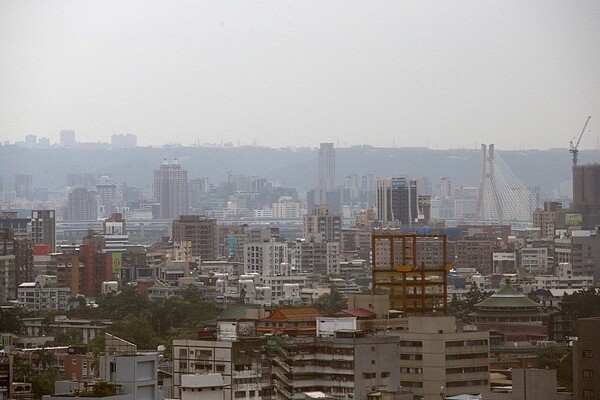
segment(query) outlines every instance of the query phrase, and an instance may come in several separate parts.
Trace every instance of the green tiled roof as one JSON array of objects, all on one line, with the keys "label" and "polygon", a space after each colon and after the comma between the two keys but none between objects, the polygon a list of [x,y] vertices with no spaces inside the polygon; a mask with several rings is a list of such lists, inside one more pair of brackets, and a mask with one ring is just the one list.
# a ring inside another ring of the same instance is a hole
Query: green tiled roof
[{"label": "green tiled roof", "polygon": [[538,309],[542,306],[523,294],[518,292],[512,285],[506,285],[486,299],[474,305],[479,309],[486,308],[503,308],[512,309],[512,310],[521,308],[528,309]]},{"label": "green tiled roof", "polygon": [[522,316],[527,317],[546,317],[549,315],[542,311],[535,310],[531,311],[512,311],[514,312],[504,311],[500,310],[499,312],[484,310],[486,311],[476,311],[468,315],[476,317],[480,316],[485,317],[518,317]]}]

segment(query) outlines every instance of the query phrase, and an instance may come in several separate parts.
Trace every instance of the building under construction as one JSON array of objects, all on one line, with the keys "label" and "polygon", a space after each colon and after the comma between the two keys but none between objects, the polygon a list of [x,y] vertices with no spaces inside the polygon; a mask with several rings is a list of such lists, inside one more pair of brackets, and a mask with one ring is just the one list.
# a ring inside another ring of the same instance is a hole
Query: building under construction
[{"label": "building under construction", "polygon": [[447,293],[448,271],[451,267],[448,261],[447,235],[436,235],[406,234],[386,232],[372,234],[372,282],[374,294],[388,294],[390,299],[390,308],[401,311],[406,315],[447,315]]},{"label": "building under construction", "polygon": [[594,164],[578,165],[572,167],[573,179],[573,199],[572,208],[574,212],[581,214],[582,220],[582,229],[593,229],[600,224],[600,164],[596,163]]}]

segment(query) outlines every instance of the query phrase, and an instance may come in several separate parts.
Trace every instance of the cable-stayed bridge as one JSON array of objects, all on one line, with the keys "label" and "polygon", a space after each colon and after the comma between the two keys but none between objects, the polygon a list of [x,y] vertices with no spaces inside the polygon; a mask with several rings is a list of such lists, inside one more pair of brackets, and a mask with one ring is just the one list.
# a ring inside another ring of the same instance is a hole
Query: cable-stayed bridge
[{"label": "cable-stayed bridge", "polygon": [[534,193],[527,187],[521,181],[499,155],[495,153],[493,143],[488,147],[484,144],[482,148],[481,178],[479,186],[476,207],[473,222],[485,224],[511,224],[514,229],[521,229],[532,226],[532,219],[533,211],[541,208],[539,194]]}]

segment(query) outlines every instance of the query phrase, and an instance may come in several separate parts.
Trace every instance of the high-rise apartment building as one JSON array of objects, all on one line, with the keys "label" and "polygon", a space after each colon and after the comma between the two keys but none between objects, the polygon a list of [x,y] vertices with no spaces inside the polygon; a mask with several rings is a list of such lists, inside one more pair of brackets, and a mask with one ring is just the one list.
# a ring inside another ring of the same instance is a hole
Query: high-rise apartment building
[{"label": "high-rise apartment building", "polygon": [[315,205],[311,214],[304,215],[304,238],[310,242],[320,242],[341,243],[341,216],[331,213],[328,205]]},{"label": "high-rise apartment building", "polygon": [[8,295],[8,298],[15,298],[16,294],[16,287],[21,283],[32,280],[33,262],[33,244],[31,240],[27,238],[17,238],[11,228],[0,228],[0,258],[4,263],[0,269],[0,292],[3,292],[1,287],[8,288],[4,294],[0,293],[0,301],[7,301],[3,296]]},{"label": "high-rise apartment building", "polygon": [[377,181],[377,206],[378,220],[387,223],[399,224],[410,226],[418,216],[418,209],[417,186],[415,180],[411,180],[405,177],[394,177]]},{"label": "high-rise apartment building", "polygon": [[533,213],[533,228],[540,228],[541,238],[552,239],[554,238],[556,225],[557,225],[557,218],[562,207],[562,203],[558,202],[544,202],[544,210],[535,210]]},{"label": "high-rise apartment building", "polygon": [[216,220],[205,216],[191,215],[181,215],[178,220],[172,222],[172,235],[174,243],[180,243],[187,242],[191,244],[191,256],[198,261],[213,261],[218,259],[218,229]]},{"label": "high-rise apartment building", "polygon": [[286,243],[281,243],[271,239],[270,241],[260,242],[252,242],[245,245],[244,258],[244,273],[258,273],[260,282],[258,283],[264,284],[265,277],[275,275],[281,271],[281,264],[288,262],[288,248]]},{"label": "high-rise apartment building", "polygon": [[88,221],[97,219],[97,209],[96,192],[91,192],[81,187],[77,187],[70,192],[68,197],[67,204],[65,211],[64,219],[68,221]]},{"label": "high-rise apartment building", "polygon": [[572,209],[577,212],[582,214],[583,218],[582,229],[591,229],[600,224],[600,163],[573,166],[573,200]]},{"label": "high-rise apartment building", "polygon": [[79,250],[79,261],[84,265],[80,273],[82,276],[82,290],[78,293],[91,297],[96,297],[102,295],[102,282],[107,281],[115,280],[120,272],[120,268],[115,270],[113,255],[106,251],[106,239],[102,236],[98,236],[92,232],[84,238]]},{"label": "high-rise apartment building", "polygon": [[297,240],[289,249],[291,265],[295,270],[314,275],[328,276],[329,275],[339,275],[340,271],[340,244],[336,242],[329,243],[327,242],[307,242],[303,240]]},{"label": "high-rise apartment building", "polygon": [[98,181],[96,183],[96,192],[98,196],[100,203],[100,210],[102,216],[108,216],[116,211],[117,193],[117,186],[111,176],[104,175],[99,177]]},{"label": "high-rise apartment building", "polygon": [[32,175],[28,174],[15,174],[15,185],[16,197],[21,198],[32,199],[32,193],[33,195],[32,186]]},{"label": "high-rise apartment building", "polygon": [[46,245],[50,247],[50,252],[52,253],[56,252],[56,227],[55,210],[32,210],[32,239],[34,244],[39,245]]},{"label": "high-rise apartment building", "polygon": [[169,219],[174,220],[187,213],[189,201],[188,196],[188,189],[187,170],[182,169],[180,164],[177,159],[170,163],[165,159],[158,170],[154,170],[154,197],[160,204],[159,219]]}]

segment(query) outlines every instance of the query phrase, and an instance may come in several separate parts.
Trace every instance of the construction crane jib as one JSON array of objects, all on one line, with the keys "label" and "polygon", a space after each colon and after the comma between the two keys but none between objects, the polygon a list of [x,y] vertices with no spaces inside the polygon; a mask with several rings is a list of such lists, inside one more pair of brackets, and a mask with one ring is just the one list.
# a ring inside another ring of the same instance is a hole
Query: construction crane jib
[{"label": "construction crane jib", "polygon": [[570,147],[569,152],[573,154],[572,158],[573,164],[575,167],[577,165],[577,161],[578,153],[579,152],[578,147],[587,126],[592,116],[588,116],[588,117],[581,132],[575,145],[573,143],[574,139],[575,141],[575,136],[570,142]]}]

